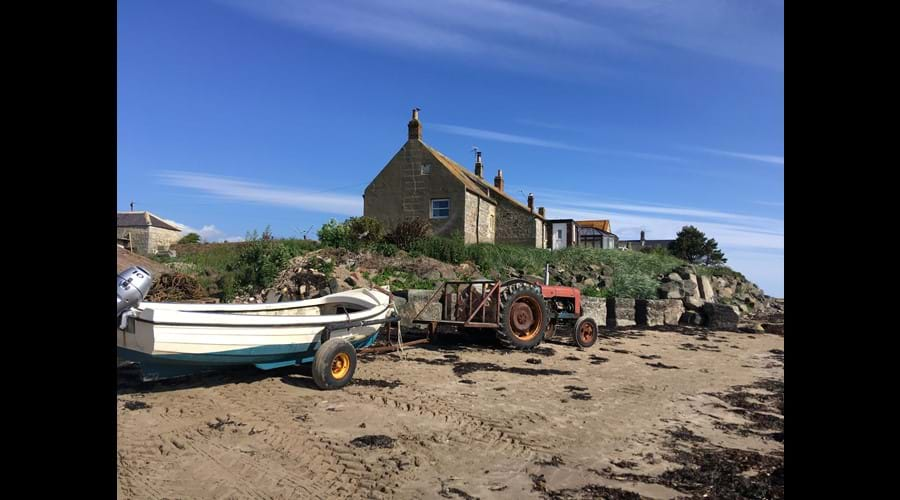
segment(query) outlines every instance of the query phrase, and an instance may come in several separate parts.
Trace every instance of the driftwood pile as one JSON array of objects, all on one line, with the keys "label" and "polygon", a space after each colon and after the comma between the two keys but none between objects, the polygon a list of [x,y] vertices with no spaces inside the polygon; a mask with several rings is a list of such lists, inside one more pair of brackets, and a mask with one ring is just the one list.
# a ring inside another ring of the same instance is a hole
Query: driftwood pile
[{"label": "driftwood pile", "polygon": [[152,302],[173,302],[190,301],[208,298],[208,295],[197,279],[191,276],[176,272],[163,274],[154,283],[145,301]]}]

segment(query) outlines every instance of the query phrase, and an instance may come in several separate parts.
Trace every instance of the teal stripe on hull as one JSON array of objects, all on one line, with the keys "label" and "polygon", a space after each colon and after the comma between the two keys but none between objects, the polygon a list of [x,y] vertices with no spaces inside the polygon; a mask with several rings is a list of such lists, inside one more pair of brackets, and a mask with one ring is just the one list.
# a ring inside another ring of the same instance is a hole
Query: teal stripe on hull
[{"label": "teal stripe on hull", "polygon": [[[222,368],[254,365],[261,369],[267,370],[295,364],[305,364],[313,361],[318,342],[314,344],[291,344],[273,345],[202,354],[181,354],[151,355],[117,346],[117,354],[119,358],[140,364],[142,379],[148,381],[170,378],[211,371]],[[372,346],[377,337],[377,333],[367,338],[351,343],[356,349]]]}]

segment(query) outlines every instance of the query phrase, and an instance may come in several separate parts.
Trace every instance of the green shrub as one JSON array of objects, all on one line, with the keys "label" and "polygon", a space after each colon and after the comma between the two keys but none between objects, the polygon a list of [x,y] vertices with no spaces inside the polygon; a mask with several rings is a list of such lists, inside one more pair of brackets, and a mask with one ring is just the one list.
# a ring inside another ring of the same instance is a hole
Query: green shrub
[{"label": "green shrub", "polygon": [[293,256],[289,247],[280,241],[260,238],[251,241],[244,247],[234,263],[227,269],[235,274],[236,281],[239,286],[251,289],[260,289],[268,286],[285,267]]},{"label": "green shrub", "polygon": [[382,240],[383,234],[383,228],[380,222],[373,218],[364,216],[349,218],[346,222],[349,228],[349,233],[351,238],[357,245],[366,246],[378,243]]},{"label": "green shrub", "polygon": [[388,257],[392,257],[396,255],[399,250],[397,246],[392,243],[382,241],[373,245],[372,250],[384,256]]},{"label": "green shrub", "polygon": [[406,251],[410,251],[415,243],[427,237],[431,232],[431,225],[427,220],[420,218],[416,218],[400,222],[395,227],[384,239],[389,242]]},{"label": "green shrub", "polygon": [[178,244],[195,244],[200,243],[201,238],[199,234],[195,233],[189,233],[178,241]]},{"label": "green shrub", "polygon": [[236,294],[235,285],[235,278],[233,274],[223,274],[218,279],[216,283],[220,291],[220,299],[224,302],[230,302]]},{"label": "green shrub", "polygon": [[345,248],[352,249],[355,245],[351,235],[350,226],[346,222],[340,223],[332,218],[330,221],[322,226],[317,233],[319,241],[323,246],[339,248]]},{"label": "green shrub", "polygon": [[412,246],[410,250],[414,255],[419,254],[452,264],[460,264],[466,260],[466,247],[461,237],[448,238],[434,237],[426,237],[416,241]]}]

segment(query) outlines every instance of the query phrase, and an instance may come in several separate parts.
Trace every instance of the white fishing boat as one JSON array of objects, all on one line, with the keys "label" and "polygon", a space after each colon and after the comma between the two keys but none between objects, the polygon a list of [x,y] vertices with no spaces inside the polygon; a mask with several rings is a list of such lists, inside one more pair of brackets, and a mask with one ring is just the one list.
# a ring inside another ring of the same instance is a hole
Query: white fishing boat
[{"label": "white fishing boat", "polygon": [[[117,349],[119,358],[139,363],[143,380],[155,380],[231,366],[252,365],[265,370],[298,364],[313,363],[313,375],[319,386],[328,389],[340,387],[347,384],[355,371],[356,358],[355,350],[373,344],[383,324],[397,320],[391,293],[378,289],[357,289],[308,300],[266,304],[192,304],[158,303],[134,301],[129,307],[121,306],[117,326]],[[120,275],[117,287],[127,289],[128,283],[123,287],[122,275],[140,273],[130,270]]]}]

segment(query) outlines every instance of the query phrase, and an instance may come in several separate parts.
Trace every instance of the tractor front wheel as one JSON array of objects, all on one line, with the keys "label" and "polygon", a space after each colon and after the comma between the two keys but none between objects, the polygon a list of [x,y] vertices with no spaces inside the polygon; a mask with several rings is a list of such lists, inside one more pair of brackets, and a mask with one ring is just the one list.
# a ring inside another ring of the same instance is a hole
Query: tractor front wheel
[{"label": "tractor front wheel", "polygon": [[581,317],[576,323],[573,336],[576,343],[579,347],[586,348],[591,346],[596,342],[598,335],[598,329],[596,323],[593,319],[586,317]]}]

